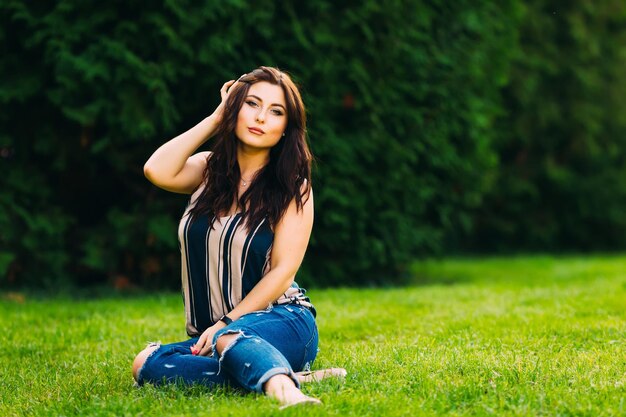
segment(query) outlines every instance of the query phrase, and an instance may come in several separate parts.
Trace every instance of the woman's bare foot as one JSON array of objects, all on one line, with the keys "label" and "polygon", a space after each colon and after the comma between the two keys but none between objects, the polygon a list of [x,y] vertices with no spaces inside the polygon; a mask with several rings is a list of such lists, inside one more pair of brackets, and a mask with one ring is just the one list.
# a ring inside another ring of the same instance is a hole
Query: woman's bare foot
[{"label": "woman's bare foot", "polygon": [[311,371],[296,372],[296,375],[300,383],[317,382],[329,377],[342,378],[347,375],[347,371],[343,368],[328,368],[326,369]]},{"label": "woman's bare foot", "polygon": [[293,380],[286,375],[282,374],[274,376],[267,381],[264,386],[264,390],[267,395],[278,400],[281,404],[281,409],[300,404],[321,404],[320,400],[308,396],[303,393],[296,386]]}]

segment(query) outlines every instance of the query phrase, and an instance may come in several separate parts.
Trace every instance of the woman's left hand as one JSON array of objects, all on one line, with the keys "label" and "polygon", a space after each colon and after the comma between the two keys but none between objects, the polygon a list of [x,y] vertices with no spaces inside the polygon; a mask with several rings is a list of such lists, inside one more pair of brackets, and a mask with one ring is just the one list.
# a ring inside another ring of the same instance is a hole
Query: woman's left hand
[{"label": "woman's left hand", "polygon": [[206,356],[211,353],[212,347],[212,341],[215,334],[226,325],[221,321],[219,321],[204,331],[195,345],[191,346],[191,350],[193,355]]}]

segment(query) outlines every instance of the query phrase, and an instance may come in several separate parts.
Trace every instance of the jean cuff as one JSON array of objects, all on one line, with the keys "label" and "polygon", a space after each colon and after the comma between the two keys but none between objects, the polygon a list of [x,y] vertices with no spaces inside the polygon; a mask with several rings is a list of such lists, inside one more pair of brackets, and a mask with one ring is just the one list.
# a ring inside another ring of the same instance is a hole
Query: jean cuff
[{"label": "jean cuff", "polygon": [[282,374],[286,375],[291,378],[294,382],[297,388],[300,388],[300,384],[297,378],[293,372],[289,368],[283,367],[276,367],[278,368],[273,368],[265,372],[261,377],[257,383],[253,388],[254,391],[261,393],[263,393],[263,385],[271,378],[276,375]]}]

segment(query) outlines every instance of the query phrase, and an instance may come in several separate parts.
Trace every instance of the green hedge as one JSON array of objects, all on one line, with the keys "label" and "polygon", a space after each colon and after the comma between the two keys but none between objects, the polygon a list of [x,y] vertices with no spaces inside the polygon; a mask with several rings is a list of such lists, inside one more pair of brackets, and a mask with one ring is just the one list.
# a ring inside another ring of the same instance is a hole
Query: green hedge
[{"label": "green hedge", "polygon": [[[555,19],[543,1],[524,6],[522,1],[486,2],[403,1],[399,2],[255,1],[132,3],[116,1],[93,4],[75,1],[39,4],[7,0],[0,5],[0,41],[4,54],[0,66],[0,170],[0,271],[5,284],[48,285],[110,281],[123,285],[128,282],[148,287],[178,287],[179,267],[176,225],[187,199],[158,190],[143,179],[142,164],[157,146],[198,122],[216,107],[221,83],[259,65],[273,65],[289,71],[301,85],[308,109],[310,143],[317,160],[314,181],[316,212],[314,234],[299,280],[303,285],[345,285],[402,282],[407,263],[417,256],[454,249],[491,247],[505,233],[514,247],[516,233],[546,233],[526,219],[525,190],[531,189],[538,201],[549,196],[560,202],[559,190],[585,202],[584,193],[600,184],[615,184],[603,199],[593,200],[586,208],[615,236],[624,231],[624,219],[611,197],[625,182],[618,168],[623,158],[623,80],[619,81],[619,39],[623,39],[623,6],[616,2],[594,6],[581,2],[563,4]],[[522,142],[556,157],[555,149],[575,132],[586,132],[577,157],[542,165],[555,179],[550,187],[539,186],[537,175],[519,176],[509,162]],[[550,200],[554,223],[565,231],[584,211],[563,215],[558,204]],[[566,80],[587,86],[580,95],[567,94]],[[583,57],[577,48],[595,48],[609,58]],[[567,44],[567,25],[577,28],[576,42]],[[617,90],[606,90],[604,76],[613,76]],[[565,237],[552,233],[545,239],[557,246]],[[577,119],[576,125],[558,114],[565,108]],[[563,42],[569,55],[549,52]],[[582,243],[593,227],[576,230]],[[597,69],[578,69],[587,58]],[[605,114],[605,101],[592,101],[608,95],[611,105]],[[563,167],[578,174],[563,179]],[[551,132],[560,139],[546,142],[545,135]],[[607,240],[607,244],[624,245],[623,239]],[[538,239],[523,241],[531,249]]]},{"label": "green hedge", "polygon": [[472,209],[479,206],[496,159],[490,144],[494,137],[492,123],[499,108],[499,89],[506,81],[510,51],[515,39],[508,27],[516,25],[517,10],[511,2],[478,5],[474,2],[455,2],[454,6],[441,2],[385,3],[367,2],[365,6],[340,9],[321,16],[313,9],[302,15],[303,38],[310,39],[298,61],[309,60],[298,72],[310,78],[306,82],[311,110],[311,138],[313,149],[319,160],[318,166],[316,228],[310,256],[312,276],[328,284],[365,284],[393,279],[400,280],[407,264],[419,254],[440,252],[448,234],[470,226]]},{"label": "green hedge", "polygon": [[510,250],[613,250],[626,248],[626,76],[626,3],[619,0],[591,3],[581,0],[554,3],[541,0],[528,1],[520,31],[521,35],[511,69],[511,82],[502,90],[504,107],[508,111],[498,121],[498,140],[493,144],[500,157],[500,166],[495,184],[476,217],[476,228],[466,248],[483,251]]}]

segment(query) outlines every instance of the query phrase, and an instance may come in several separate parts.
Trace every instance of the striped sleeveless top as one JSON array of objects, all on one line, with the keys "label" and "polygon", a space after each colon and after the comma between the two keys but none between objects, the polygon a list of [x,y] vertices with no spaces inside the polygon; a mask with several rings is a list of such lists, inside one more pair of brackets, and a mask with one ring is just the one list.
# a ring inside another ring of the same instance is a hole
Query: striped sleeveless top
[{"label": "striped sleeveless top", "polygon": [[[186,317],[186,331],[189,336],[197,336],[234,308],[252,289],[270,269],[270,258],[274,234],[266,218],[250,231],[245,226],[241,213],[216,218],[211,229],[209,216],[198,217],[192,223],[188,212],[194,207],[203,187],[200,187],[191,197],[179,224],[178,235],[181,252],[182,276],[182,288]],[[305,295],[306,291],[295,283],[278,299],[270,304],[282,304],[295,303],[309,308],[315,315],[315,310]]]}]

